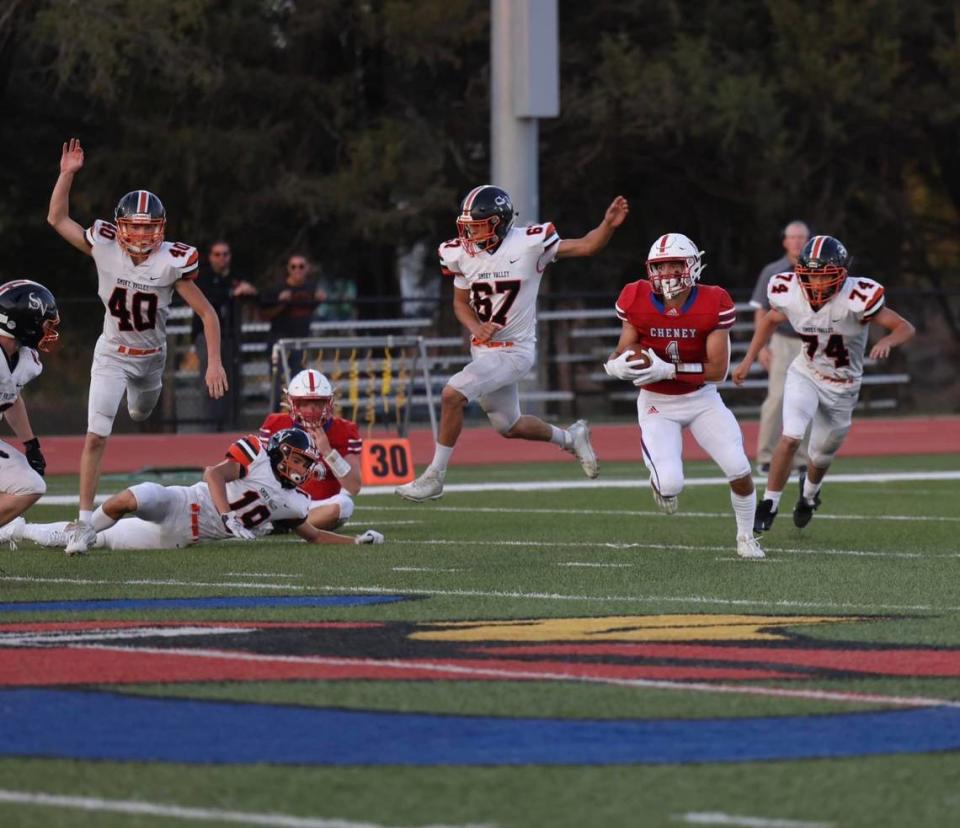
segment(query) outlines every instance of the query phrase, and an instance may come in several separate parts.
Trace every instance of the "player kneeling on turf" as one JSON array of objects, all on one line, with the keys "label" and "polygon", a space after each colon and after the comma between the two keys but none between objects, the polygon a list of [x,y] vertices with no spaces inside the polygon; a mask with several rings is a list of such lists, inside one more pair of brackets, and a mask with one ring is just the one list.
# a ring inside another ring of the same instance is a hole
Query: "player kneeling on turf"
[{"label": "player kneeling on turf", "polygon": [[[223,462],[205,469],[203,481],[190,486],[163,486],[153,483],[141,483],[113,496],[94,512],[88,545],[116,549],[179,548],[209,540],[254,540],[270,531],[268,523],[286,522],[306,542],[320,544],[370,544],[383,542],[383,535],[370,529],[355,538],[317,529],[307,521],[310,497],[298,488],[312,473],[319,458],[312,438],[303,430],[291,428],[273,434],[266,446],[254,435],[244,438],[231,445]],[[45,545],[66,546],[68,523],[26,524],[19,533],[20,537]]]},{"label": "player kneeling on turf", "polygon": [[720,397],[714,383],[724,380],[728,369],[730,349],[729,332],[737,315],[733,301],[722,287],[698,284],[703,252],[685,235],[672,233],[661,236],[652,246],[646,263],[648,278],[625,285],[615,306],[623,325],[617,351],[604,366],[609,376],[630,381],[641,389],[637,401],[643,459],[650,472],[654,499],[666,514],[676,513],[683,482],[681,429],[688,426],[695,439],[721,468],[728,479],[737,528],[737,553],[742,558],[763,558],[765,554],[753,536],[756,496],[739,425]]}]

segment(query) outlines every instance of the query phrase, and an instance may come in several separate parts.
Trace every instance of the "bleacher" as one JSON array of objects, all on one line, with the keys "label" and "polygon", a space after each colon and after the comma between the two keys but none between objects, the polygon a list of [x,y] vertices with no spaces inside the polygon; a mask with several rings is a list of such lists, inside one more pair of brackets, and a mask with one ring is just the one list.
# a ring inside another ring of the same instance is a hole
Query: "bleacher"
[{"label": "bleacher", "polygon": [[[619,339],[621,326],[612,308],[553,308],[539,311],[538,363],[521,385],[521,399],[528,412],[564,419],[586,414],[594,418],[629,416],[637,393],[626,384],[608,377],[601,367]],[[423,337],[433,400],[437,401],[446,379],[470,360],[466,336],[438,336],[432,319],[420,317],[371,320],[316,321],[311,324],[311,335],[325,338],[396,334]],[[170,358],[167,365],[176,401],[176,420],[202,425],[203,389],[194,360],[186,359],[190,349],[190,308],[173,308],[168,323]],[[271,368],[268,341],[269,323],[245,322],[239,352],[242,395],[238,408],[239,421],[258,420],[270,406]],[[891,410],[898,408],[902,389],[910,382],[910,374],[884,370],[886,364],[865,358],[865,375],[858,409]],[[743,386],[735,386],[729,379],[717,385],[731,409],[739,415],[758,416],[768,380],[758,362]],[[753,329],[753,309],[745,302],[737,303],[738,320],[732,328],[732,364],[736,364],[746,352]],[[415,408],[428,405],[428,396],[420,372],[411,377],[410,402]]]}]

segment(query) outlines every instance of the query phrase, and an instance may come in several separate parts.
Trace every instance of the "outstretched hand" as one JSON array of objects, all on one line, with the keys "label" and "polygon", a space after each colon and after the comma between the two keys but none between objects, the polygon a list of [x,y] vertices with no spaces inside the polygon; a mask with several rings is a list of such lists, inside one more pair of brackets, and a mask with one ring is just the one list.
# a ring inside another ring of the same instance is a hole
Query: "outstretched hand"
[{"label": "outstretched hand", "polygon": [[72,174],[77,172],[83,167],[84,161],[84,152],[78,138],[72,138],[63,144],[60,165],[60,172]]},{"label": "outstretched hand", "polygon": [[619,227],[625,220],[629,212],[629,204],[626,198],[622,196],[617,196],[611,203],[607,209],[604,218],[604,223],[613,228]]}]

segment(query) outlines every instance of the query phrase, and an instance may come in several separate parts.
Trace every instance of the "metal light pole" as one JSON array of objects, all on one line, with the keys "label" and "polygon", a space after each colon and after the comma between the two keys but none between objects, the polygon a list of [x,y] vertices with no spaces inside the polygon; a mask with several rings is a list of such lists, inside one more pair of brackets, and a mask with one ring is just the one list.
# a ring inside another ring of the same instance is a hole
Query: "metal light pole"
[{"label": "metal light pole", "polygon": [[538,119],[559,115],[558,21],[557,0],[491,0],[491,183],[504,188],[511,194],[520,225],[539,221]]}]

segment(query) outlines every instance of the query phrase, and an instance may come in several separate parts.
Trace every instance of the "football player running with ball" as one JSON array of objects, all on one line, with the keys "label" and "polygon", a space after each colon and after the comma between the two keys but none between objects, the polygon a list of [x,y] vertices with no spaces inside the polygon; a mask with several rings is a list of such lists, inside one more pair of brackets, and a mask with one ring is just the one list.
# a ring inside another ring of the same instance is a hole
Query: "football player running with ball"
[{"label": "football player running with ball", "polygon": [[772,459],[765,492],[757,512],[755,530],[769,531],[776,516],[797,447],[811,421],[808,470],[800,475],[800,494],[792,516],[796,527],[806,527],[820,503],[820,490],[824,476],[850,428],[862,380],[863,360],[870,323],[876,323],[889,331],[870,350],[871,359],[887,359],[892,348],[909,340],[916,333],[912,324],[885,305],[883,286],[869,278],[848,276],[850,257],[843,243],[831,236],[813,236],[802,249],[794,272],[775,275],[767,285],[770,308],[757,327],[747,353],[733,373],[734,383],[743,384],[758,353],[767,343],[778,324],[788,320],[805,345],[788,370],[784,391],[782,434]]},{"label": "football player running with ball", "polygon": [[[625,285],[617,301],[616,311],[623,324],[617,350],[603,367],[609,376],[632,382],[640,388],[637,404],[644,463],[650,471],[654,500],[667,515],[675,513],[683,486],[682,429],[687,426],[696,440],[721,468],[730,483],[731,499],[737,527],[736,542],[738,556],[750,559],[764,558],[764,552],[753,536],[756,495],[738,422],[722,401],[714,383],[722,381],[728,372],[730,349],[729,330],[735,322],[736,308],[727,291],[717,286],[699,284],[703,254],[686,235],[671,233],[661,236],[651,247],[646,264],[648,277]],[[641,350],[645,357],[642,361],[636,358]]]},{"label": "football player running with ball", "polygon": [[[266,443],[251,435],[232,444],[222,462],[204,471],[203,481],[190,486],[163,486],[150,482],[140,483],[109,498],[93,515],[94,538],[88,546],[115,549],[161,549],[184,548],[203,541],[226,540],[252,541],[269,532],[272,524],[284,523],[303,539],[312,544],[382,544],[384,535],[371,529],[355,537],[319,530],[307,520],[311,498],[297,487],[309,479],[319,458],[311,436],[297,427],[278,431]],[[26,539],[45,546],[66,546],[68,538],[67,522],[20,525],[13,539]]]},{"label": "football player running with ball", "polygon": [[581,238],[561,239],[552,222],[514,228],[514,209],[509,195],[499,187],[484,184],[471,190],[463,200],[457,221],[458,237],[440,245],[441,273],[454,279],[454,314],[471,335],[471,362],[449,379],[441,394],[442,412],[434,458],[422,475],[412,482],[395,488],[398,495],[415,503],[441,497],[447,466],[462,428],[465,407],[477,399],[495,430],[504,437],[554,443],[577,457],[587,477],[596,478],[599,472],[586,421],[580,420],[563,430],[534,416],[521,414],[517,384],[534,366],[536,350],[536,300],[544,270],[556,259],[592,256],[605,247],[630,210],[626,199],[619,195],[610,204],[601,223]]},{"label": "football player running with ball", "polygon": [[202,321],[207,344],[208,367],[205,380],[211,398],[220,399],[228,387],[220,355],[220,329],[217,314],[195,284],[199,255],[192,245],[164,241],[166,212],[158,196],[145,190],[135,190],[122,197],[114,211],[115,223],[97,220],[86,230],[69,216],[69,195],[74,176],[84,165],[84,151],[76,138],[63,145],[59,175],[50,199],[48,221],[66,241],[95,260],[98,277],[98,294],[105,308],[103,333],[96,344],[91,370],[87,432],[81,456],[79,520],[70,529],[69,551],[82,553],[95,536],[90,524],[104,449],[124,392],[131,419],[141,422],[149,417],[159,399],[166,356],[166,321],[174,289]]}]

